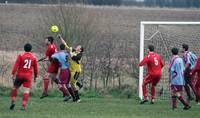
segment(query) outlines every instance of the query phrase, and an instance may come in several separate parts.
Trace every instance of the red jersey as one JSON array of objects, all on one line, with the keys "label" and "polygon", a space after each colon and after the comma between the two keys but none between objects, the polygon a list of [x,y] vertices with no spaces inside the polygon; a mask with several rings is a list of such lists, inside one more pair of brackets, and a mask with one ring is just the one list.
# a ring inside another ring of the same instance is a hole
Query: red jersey
[{"label": "red jersey", "polygon": [[52,60],[51,56],[56,52],[57,52],[57,48],[56,48],[55,44],[49,44],[45,53],[45,56],[48,57],[49,61],[53,61]]},{"label": "red jersey", "polygon": [[195,75],[196,72],[198,77],[200,80],[200,56],[197,60],[196,64],[194,68],[194,70],[193,68],[191,74],[194,75]]},{"label": "red jersey", "polygon": [[32,77],[32,72],[34,69],[34,77],[37,78],[38,74],[38,70],[37,59],[33,54],[29,52],[26,52],[20,55],[18,55],[17,59],[13,68],[12,72],[13,76],[17,71],[17,75],[24,75]]},{"label": "red jersey", "polygon": [[160,56],[160,55],[157,54],[153,52],[151,52],[146,56],[145,56],[143,60],[139,63],[139,66],[145,66],[143,65],[147,64],[147,73],[151,75],[161,75],[162,73],[162,69],[164,65],[164,63]]}]

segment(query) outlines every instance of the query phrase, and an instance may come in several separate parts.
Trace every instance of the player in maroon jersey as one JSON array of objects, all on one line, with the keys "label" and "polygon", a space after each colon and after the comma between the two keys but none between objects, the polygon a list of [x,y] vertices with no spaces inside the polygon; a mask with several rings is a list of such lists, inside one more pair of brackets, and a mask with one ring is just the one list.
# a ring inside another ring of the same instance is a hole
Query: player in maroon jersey
[{"label": "player in maroon jersey", "polygon": [[53,63],[52,64],[52,60],[51,56],[56,52],[57,52],[57,49],[54,43],[54,38],[50,36],[45,38],[45,42],[47,46],[46,53],[45,51],[45,56],[38,61],[41,61],[47,59],[48,59],[48,69],[46,74],[45,75],[43,81],[44,79],[43,83],[44,81],[44,89],[41,97],[39,98],[43,99],[43,98],[48,96],[48,90],[49,82],[49,78],[50,78],[54,79],[58,70],[59,66],[59,64]]},{"label": "player in maroon jersey", "polygon": [[34,69],[34,81],[36,81],[37,80],[38,72],[37,58],[31,53],[32,48],[31,44],[27,43],[24,47],[25,52],[22,54],[18,55],[18,56],[12,71],[12,78],[14,82],[14,85],[12,89],[11,99],[11,103],[10,110],[13,110],[15,106],[15,103],[17,94],[17,90],[22,84],[24,89],[22,104],[22,109],[25,110],[26,108],[29,96],[29,94],[32,82],[32,72]]},{"label": "player in maroon jersey", "polygon": [[143,103],[148,102],[147,93],[147,87],[146,89],[147,84],[151,84],[151,104],[153,104],[155,100],[155,88],[157,84],[160,80],[162,75],[162,69],[164,65],[164,63],[162,59],[159,55],[154,52],[154,47],[153,45],[149,45],[148,48],[148,55],[145,56],[143,60],[139,63],[139,66],[142,66],[147,65],[147,74],[143,81],[142,89],[143,91],[143,95],[144,99],[139,103],[141,104],[145,104]]}]

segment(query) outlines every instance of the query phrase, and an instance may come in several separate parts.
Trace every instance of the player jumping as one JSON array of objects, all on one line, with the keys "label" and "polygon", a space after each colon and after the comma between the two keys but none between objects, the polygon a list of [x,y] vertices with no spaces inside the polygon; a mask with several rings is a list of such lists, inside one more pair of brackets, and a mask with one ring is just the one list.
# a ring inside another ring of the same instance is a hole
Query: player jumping
[{"label": "player jumping", "polygon": [[46,72],[43,80],[44,84],[44,89],[41,97],[40,98],[42,99],[48,96],[48,90],[49,82],[49,78],[51,78],[53,80],[55,77],[58,70],[58,67],[59,65],[55,63],[52,63],[52,59],[51,57],[56,51],[57,53],[57,49],[54,43],[54,38],[50,36],[45,38],[45,42],[47,46],[46,53],[45,51],[45,56],[39,60],[37,61],[42,61],[48,58],[48,68],[47,72]]},{"label": "player jumping", "polygon": [[[73,49],[67,45],[67,44],[61,36],[62,35],[58,35],[58,37],[62,42],[65,46],[65,47],[69,52],[70,50],[70,57],[71,57],[69,61],[70,63],[70,71],[71,75],[70,82],[71,85],[73,90],[70,90],[72,88],[69,88],[70,93],[72,94],[73,100],[73,101],[80,102],[80,98],[78,92],[79,89],[82,88],[82,84],[81,83],[77,81],[81,72],[81,62],[83,50],[83,47],[80,45],[79,45],[74,49]],[[74,95],[76,96],[73,96],[73,92],[74,90]],[[80,88],[77,88],[78,87]]]},{"label": "player jumping", "polygon": [[147,74],[143,81],[142,89],[143,91],[143,97],[144,97],[142,101],[141,100],[140,104],[145,104],[143,103],[148,102],[147,93],[147,87],[146,89],[147,84],[152,84],[151,87],[151,104],[154,104],[156,96],[155,98],[155,88],[157,84],[160,80],[162,75],[162,69],[164,65],[164,63],[162,59],[159,55],[154,52],[154,47],[153,45],[149,45],[148,48],[148,55],[144,57],[144,58],[139,64],[139,66],[145,66],[143,65],[147,64]]},{"label": "player jumping", "polygon": [[173,55],[173,56],[170,61],[169,69],[170,81],[171,92],[172,96],[171,95],[172,101],[172,108],[173,110],[177,108],[176,101],[177,97],[180,101],[184,106],[183,110],[187,110],[191,108],[189,105],[184,99],[182,95],[182,90],[185,83],[184,76],[184,63],[182,59],[178,55],[178,50],[177,48],[173,48],[171,51]]},{"label": "player jumping", "polygon": [[191,88],[195,95],[196,95],[195,89],[193,83],[193,79],[191,75],[190,76],[191,71],[194,67],[196,63],[197,58],[195,54],[188,50],[189,48],[190,47],[186,44],[182,44],[182,50],[184,53],[183,58],[185,65],[185,69],[184,74],[185,82],[186,82],[184,87],[188,97],[188,100],[193,100],[193,99],[192,95],[190,91],[190,86]]},{"label": "player jumping", "polygon": [[66,45],[62,44],[60,46],[60,51],[53,54],[52,57],[53,63],[58,61],[60,66],[58,70],[58,73],[57,73],[55,81],[58,85],[59,90],[61,90],[64,94],[65,100],[63,101],[68,101],[71,97],[70,98],[70,94],[68,90],[68,89],[70,78],[69,63],[68,59],[69,57],[68,53],[65,50],[65,46]]},{"label": "player jumping", "polygon": [[36,81],[37,80],[38,72],[37,58],[31,53],[32,48],[31,44],[27,43],[26,45],[25,43],[24,50],[25,52],[22,54],[21,54],[18,56],[12,71],[12,78],[14,82],[14,85],[12,89],[11,99],[11,103],[10,110],[13,110],[15,106],[16,99],[17,93],[17,91],[22,84],[24,89],[24,90],[22,102],[22,110],[25,110],[26,108],[29,96],[29,94],[32,82],[32,72],[34,69],[34,81]]}]

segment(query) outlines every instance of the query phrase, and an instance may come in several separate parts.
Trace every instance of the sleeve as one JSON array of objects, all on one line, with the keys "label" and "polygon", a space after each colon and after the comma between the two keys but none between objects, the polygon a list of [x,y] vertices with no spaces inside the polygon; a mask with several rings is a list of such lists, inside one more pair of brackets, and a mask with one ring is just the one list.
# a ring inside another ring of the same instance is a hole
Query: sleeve
[{"label": "sleeve", "polygon": [[71,60],[77,61],[81,60],[82,56],[82,53],[80,53],[75,56],[70,57],[73,59]]},{"label": "sleeve", "polygon": [[148,61],[148,57],[146,55],[143,60],[139,63],[139,66],[144,66]]},{"label": "sleeve", "polygon": [[21,56],[19,54],[12,70],[12,74],[14,75],[18,69],[20,64]]},{"label": "sleeve", "polygon": [[37,78],[38,76],[38,67],[37,58],[35,58],[34,63],[34,77]]}]

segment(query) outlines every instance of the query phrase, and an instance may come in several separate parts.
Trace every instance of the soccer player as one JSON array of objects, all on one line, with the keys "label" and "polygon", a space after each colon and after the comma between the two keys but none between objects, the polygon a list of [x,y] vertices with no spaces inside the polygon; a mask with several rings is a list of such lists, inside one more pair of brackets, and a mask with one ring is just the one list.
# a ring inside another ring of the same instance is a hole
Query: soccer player
[{"label": "soccer player", "polygon": [[29,96],[29,94],[32,82],[32,72],[34,69],[34,81],[36,81],[37,80],[38,72],[37,58],[31,53],[32,48],[31,44],[28,43],[24,45],[24,53],[19,55],[18,56],[12,71],[12,78],[14,82],[14,85],[12,89],[11,99],[11,103],[10,110],[13,110],[15,106],[16,99],[17,93],[17,91],[22,84],[24,89],[24,90],[22,102],[22,110],[25,110],[26,108]]},{"label": "soccer player", "polygon": [[[72,94],[73,99],[74,103],[76,100],[76,102],[80,102],[81,101],[79,96],[78,91],[81,87],[82,88],[83,85],[79,82],[77,81],[81,72],[81,62],[83,50],[83,47],[80,45],[79,45],[74,49],[71,48],[73,47],[69,47],[62,37],[60,36],[62,35],[58,35],[58,37],[65,46],[65,47],[69,52],[70,50],[70,57],[71,57],[69,61],[70,63],[70,71],[71,75],[70,79],[70,83],[72,87],[73,88],[69,88],[70,93]],[[76,96],[73,96],[73,92],[74,94]]]},{"label": "soccer player", "polygon": [[142,101],[141,100],[140,104],[145,104],[143,103],[148,102],[147,94],[147,90],[146,86],[149,84],[151,84],[151,104],[154,104],[156,96],[155,98],[155,88],[157,84],[160,80],[162,75],[162,69],[164,65],[164,63],[162,59],[159,55],[154,52],[154,47],[153,45],[149,45],[148,48],[148,55],[144,57],[144,58],[139,64],[139,66],[144,66],[146,63],[147,67],[147,74],[143,81],[142,89],[143,91],[143,97],[144,97]]},{"label": "soccer player", "polygon": [[183,59],[178,56],[178,49],[173,47],[171,51],[173,56],[170,61],[169,69],[170,81],[169,79],[170,83],[171,91],[172,97],[171,95],[172,101],[172,108],[173,110],[177,108],[176,101],[177,97],[180,101],[184,106],[183,110],[187,110],[191,108],[189,105],[184,99],[182,95],[182,90],[185,83],[184,76],[184,67],[185,69]]},{"label": "soccer player", "polygon": [[59,65],[55,63],[52,63],[52,59],[51,57],[56,51],[57,53],[57,49],[55,44],[54,43],[54,38],[51,36],[45,38],[45,42],[47,46],[46,53],[45,51],[45,56],[38,61],[44,61],[42,60],[48,59],[49,63],[48,61],[48,69],[44,76],[43,82],[44,84],[44,89],[41,97],[40,98],[42,99],[48,96],[48,90],[49,82],[49,78],[51,78],[53,80],[55,77],[57,73]]},{"label": "soccer player", "polygon": [[183,58],[185,65],[185,69],[184,74],[185,82],[186,82],[184,87],[188,97],[188,100],[193,100],[193,99],[192,95],[190,91],[190,86],[191,88],[195,95],[196,95],[195,89],[193,83],[193,79],[191,75],[190,76],[191,71],[194,67],[196,63],[197,57],[195,54],[188,50],[189,48],[190,47],[186,44],[182,44],[182,50],[184,53]]},{"label": "soccer player", "polygon": [[69,57],[69,56],[67,52],[65,50],[65,46],[66,45],[62,44],[60,46],[60,51],[53,54],[52,57],[53,63],[56,62],[56,63],[59,62],[59,66],[60,64],[58,71],[57,76],[56,74],[56,78],[55,80],[58,85],[59,90],[61,90],[64,94],[65,100],[63,101],[68,101],[71,97],[70,98],[70,94],[67,88],[68,88],[70,79],[69,63],[68,59]]},{"label": "soccer player", "polygon": [[[195,79],[196,81],[195,88],[197,99],[197,105],[200,105],[200,56],[197,60],[196,64],[191,73],[192,76],[196,77]],[[196,73],[196,76],[195,75]]]}]

